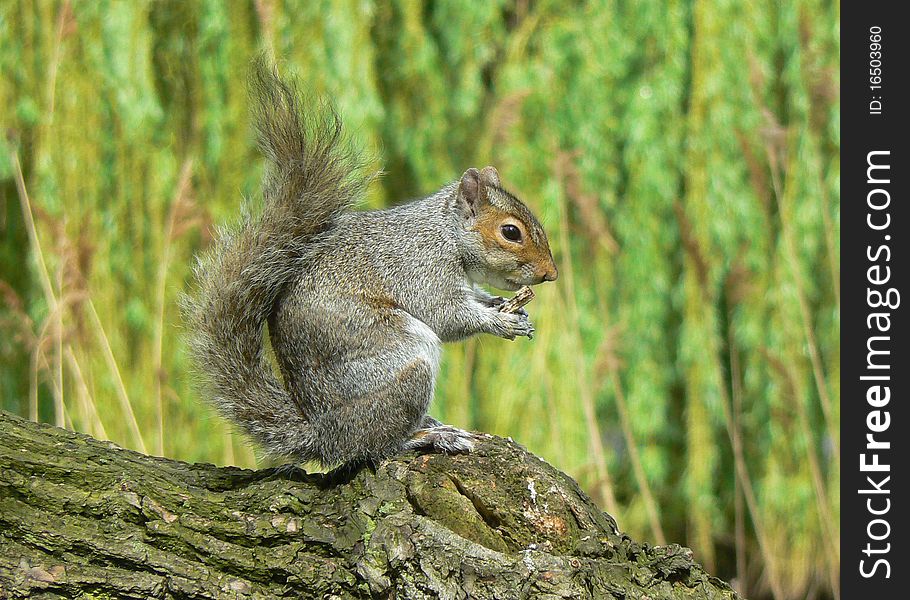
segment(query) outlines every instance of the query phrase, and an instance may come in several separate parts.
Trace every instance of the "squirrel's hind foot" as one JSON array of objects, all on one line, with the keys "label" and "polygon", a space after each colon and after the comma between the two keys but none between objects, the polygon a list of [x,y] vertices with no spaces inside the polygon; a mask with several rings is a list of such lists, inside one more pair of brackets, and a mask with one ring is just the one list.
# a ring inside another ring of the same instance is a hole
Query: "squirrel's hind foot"
[{"label": "squirrel's hind foot", "polygon": [[416,431],[410,439],[404,443],[403,450],[432,451],[448,454],[470,453],[474,448],[474,435],[470,432],[446,425],[438,425]]}]

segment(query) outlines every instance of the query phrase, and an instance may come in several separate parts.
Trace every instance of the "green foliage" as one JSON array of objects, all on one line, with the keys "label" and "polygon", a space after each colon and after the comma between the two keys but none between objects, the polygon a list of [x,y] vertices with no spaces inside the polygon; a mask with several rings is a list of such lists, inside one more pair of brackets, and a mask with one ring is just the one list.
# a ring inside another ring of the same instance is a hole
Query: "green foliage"
[{"label": "green foliage", "polygon": [[533,206],[548,229],[562,277],[542,288],[530,309],[539,333],[533,342],[476,339],[447,348],[433,412],[456,425],[509,435],[574,476],[628,531],[646,539],[686,542],[710,571],[735,579],[753,597],[797,598],[820,586],[836,596],[839,565],[839,190],[838,7],[827,2],[470,2],[142,1],[68,2],[18,0],[0,3],[0,287],[0,406],[138,448],[185,460],[256,466],[255,453],[209,411],[193,386],[175,299],[185,287],[193,255],[208,243],[212,226],[235,216],[244,197],[255,197],[262,168],[250,135],[244,78],[250,57],[267,48],[311,89],[334,100],[352,131],[388,173],[370,193],[369,205],[380,206],[432,191],[471,166],[497,165],[508,187]]}]

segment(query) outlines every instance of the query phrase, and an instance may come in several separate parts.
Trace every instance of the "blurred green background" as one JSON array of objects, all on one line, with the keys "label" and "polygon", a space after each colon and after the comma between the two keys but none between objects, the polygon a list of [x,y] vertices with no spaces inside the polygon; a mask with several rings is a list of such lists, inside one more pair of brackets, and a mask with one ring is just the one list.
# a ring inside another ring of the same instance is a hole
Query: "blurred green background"
[{"label": "blurred green background", "polygon": [[807,0],[790,2],[304,1],[85,1],[1,0],[0,10],[0,407],[158,455],[250,467],[260,464],[254,450],[209,410],[192,384],[177,304],[194,254],[210,242],[212,226],[233,219],[244,196],[255,198],[262,171],[248,120],[245,77],[251,57],[266,49],[279,58],[279,67],[335,101],[351,133],[373,152],[387,175],[370,190],[369,205],[377,207],[434,191],[472,166],[496,165],[507,186],[534,208],[548,230],[561,275],[528,306],[539,333],[532,342],[482,338],[447,347],[433,412],[448,423],[512,437],[571,475],[633,535],[655,543],[678,542],[692,547],[698,560],[753,598],[836,598],[839,567],[839,4]]}]

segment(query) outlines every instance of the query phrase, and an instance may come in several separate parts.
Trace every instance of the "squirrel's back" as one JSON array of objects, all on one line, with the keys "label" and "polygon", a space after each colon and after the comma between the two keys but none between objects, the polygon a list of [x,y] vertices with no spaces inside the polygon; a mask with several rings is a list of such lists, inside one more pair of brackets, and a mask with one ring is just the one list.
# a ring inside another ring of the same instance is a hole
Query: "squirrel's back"
[{"label": "squirrel's back", "polygon": [[[316,237],[301,261],[303,267],[291,284],[301,292],[323,295],[351,294],[367,286],[378,290],[385,289],[390,298],[406,310],[420,318],[426,298],[410,299],[413,294],[439,295],[440,291],[453,288],[463,277],[456,241],[448,232],[454,227],[445,206],[448,190],[404,204],[380,210],[346,212],[333,220],[330,228]],[[401,285],[418,278],[427,282],[426,286]],[[432,285],[432,279],[439,279],[439,285]]]}]

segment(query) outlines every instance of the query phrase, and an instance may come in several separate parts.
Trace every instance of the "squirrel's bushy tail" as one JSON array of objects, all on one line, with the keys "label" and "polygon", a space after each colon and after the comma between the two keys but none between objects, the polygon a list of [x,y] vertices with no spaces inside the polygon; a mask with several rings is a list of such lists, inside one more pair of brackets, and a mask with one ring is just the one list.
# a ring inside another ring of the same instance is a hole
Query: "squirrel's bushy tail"
[{"label": "squirrel's bushy tail", "polygon": [[333,110],[322,103],[314,113],[304,112],[296,86],[281,79],[262,57],[253,64],[249,86],[259,146],[270,163],[263,187],[261,210],[254,214],[245,214],[236,226],[220,230],[211,249],[199,259],[195,268],[195,289],[184,298],[183,307],[192,353],[217,410],[261,442],[265,448],[310,459],[308,426],[296,399],[292,398],[276,377],[263,348],[263,327],[279,294],[301,268],[299,259],[314,236],[329,227],[334,218],[359,200],[370,178],[361,176],[363,163],[342,138],[340,120]]}]

